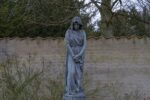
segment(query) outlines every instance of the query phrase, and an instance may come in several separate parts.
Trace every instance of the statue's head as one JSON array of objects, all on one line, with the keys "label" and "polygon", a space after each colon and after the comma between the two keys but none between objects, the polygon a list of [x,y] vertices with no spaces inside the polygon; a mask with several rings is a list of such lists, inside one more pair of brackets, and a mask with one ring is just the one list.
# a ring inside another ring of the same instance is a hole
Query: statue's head
[{"label": "statue's head", "polygon": [[81,30],[83,25],[82,26],[81,18],[77,16],[75,16],[72,20],[71,25],[71,29],[76,30]]}]

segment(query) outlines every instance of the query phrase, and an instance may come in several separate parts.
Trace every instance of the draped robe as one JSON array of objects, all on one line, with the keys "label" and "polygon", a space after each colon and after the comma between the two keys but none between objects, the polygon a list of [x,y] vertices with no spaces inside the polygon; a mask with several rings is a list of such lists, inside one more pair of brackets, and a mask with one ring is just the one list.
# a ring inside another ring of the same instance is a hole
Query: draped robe
[{"label": "draped robe", "polygon": [[[65,73],[65,93],[70,94],[70,95],[73,94],[81,92],[83,92],[82,85],[82,80],[83,70],[85,54],[86,44],[86,34],[84,30],[82,29],[81,29],[77,31],[78,30],[73,30],[73,23],[76,22],[77,22],[82,25],[81,19],[76,17],[76,18],[73,19],[70,27],[66,32],[64,40],[66,45],[66,60],[65,64],[66,68]],[[74,62],[76,61],[72,58],[76,55],[79,55],[78,60],[77,58],[78,62]]]}]

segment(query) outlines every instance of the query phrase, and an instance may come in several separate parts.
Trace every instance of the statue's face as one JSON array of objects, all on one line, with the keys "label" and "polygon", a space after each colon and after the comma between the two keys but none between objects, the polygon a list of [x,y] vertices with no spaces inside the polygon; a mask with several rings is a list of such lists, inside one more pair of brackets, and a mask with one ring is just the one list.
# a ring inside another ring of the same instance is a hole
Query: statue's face
[{"label": "statue's face", "polygon": [[72,24],[74,25],[73,26],[74,30],[79,30],[80,29],[80,25],[76,22]]}]

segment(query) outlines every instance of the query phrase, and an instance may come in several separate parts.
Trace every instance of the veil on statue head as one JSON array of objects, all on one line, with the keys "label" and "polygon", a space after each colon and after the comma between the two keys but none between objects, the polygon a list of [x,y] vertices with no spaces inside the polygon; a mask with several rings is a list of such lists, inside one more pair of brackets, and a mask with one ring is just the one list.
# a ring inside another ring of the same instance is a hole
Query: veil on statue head
[{"label": "veil on statue head", "polygon": [[82,30],[83,29],[83,25],[80,17],[78,16],[76,16],[72,19],[70,27],[69,28],[69,29],[74,30],[73,28],[73,24],[76,23],[78,23],[80,25],[79,29]]}]

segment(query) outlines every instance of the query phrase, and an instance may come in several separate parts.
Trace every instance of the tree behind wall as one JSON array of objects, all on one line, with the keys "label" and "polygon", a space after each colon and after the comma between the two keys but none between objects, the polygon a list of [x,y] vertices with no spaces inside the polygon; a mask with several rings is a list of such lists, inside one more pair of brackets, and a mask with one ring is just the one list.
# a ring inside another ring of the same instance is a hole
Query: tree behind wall
[{"label": "tree behind wall", "polygon": [[101,32],[104,37],[108,38],[113,36],[113,33],[112,20],[114,16],[114,12],[113,14],[112,9],[116,2],[120,1],[118,0],[114,0],[116,1],[112,3],[112,0],[101,0],[101,2],[97,2],[96,0],[91,0],[97,8],[99,10],[101,17],[100,26],[99,24]]},{"label": "tree behind wall", "polygon": [[15,1],[11,0],[2,0],[0,4],[0,37],[5,37],[10,36],[8,37],[18,36],[25,37],[23,36],[28,36],[32,37],[36,36],[40,36],[44,37],[49,36],[64,36],[66,30],[70,24],[70,21],[73,16],[78,15],[80,14],[75,6],[75,4],[74,0],[19,0]]}]

